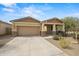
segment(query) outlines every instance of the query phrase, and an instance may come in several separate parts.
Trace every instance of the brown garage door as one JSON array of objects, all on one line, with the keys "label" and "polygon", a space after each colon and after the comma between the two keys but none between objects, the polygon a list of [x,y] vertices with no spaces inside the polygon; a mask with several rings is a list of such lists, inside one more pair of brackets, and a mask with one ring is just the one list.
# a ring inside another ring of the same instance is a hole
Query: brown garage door
[{"label": "brown garage door", "polygon": [[40,35],[40,27],[38,26],[33,26],[35,27],[31,26],[27,26],[23,27],[24,26],[20,27],[22,26],[18,27],[18,35],[27,35],[25,36],[34,35]]}]

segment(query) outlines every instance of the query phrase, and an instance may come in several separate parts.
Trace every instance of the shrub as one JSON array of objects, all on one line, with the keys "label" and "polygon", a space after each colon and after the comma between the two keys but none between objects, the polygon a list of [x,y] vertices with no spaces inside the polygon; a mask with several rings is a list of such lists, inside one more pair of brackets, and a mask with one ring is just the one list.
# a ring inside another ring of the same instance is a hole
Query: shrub
[{"label": "shrub", "polygon": [[63,38],[61,38],[59,42],[59,43],[62,48],[68,48],[70,46],[71,42],[70,41]]},{"label": "shrub", "polygon": [[8,35],[11,34],[11,28],[6,28],[6,33],[4,34]]},{"label": "shrub", "polygon": [[59,40],[59,36],[57,35],[56,35],[52,38],[55,40]]},{"label": "shrub", "polygon": [[61,34],[61,36],[65,36],[67,34],[65,32],[61,31],[57,31],[56,34],[60,36]]}]

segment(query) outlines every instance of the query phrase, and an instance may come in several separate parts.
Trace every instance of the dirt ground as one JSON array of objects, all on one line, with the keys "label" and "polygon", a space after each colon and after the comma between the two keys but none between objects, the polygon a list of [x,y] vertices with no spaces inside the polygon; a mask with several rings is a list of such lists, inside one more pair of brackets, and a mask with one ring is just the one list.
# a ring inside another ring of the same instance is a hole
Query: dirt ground
[{"label": "dirt ground", "polygon": [[61,48],[60,44],[59,46],[59,41],[57,40],[53,40],[53,38],[49,38],[45,40],[47,40],[59,48],[70,56],[79,56],[79,45],[76,40],[75,40],[71,37],[67,37],[64,39],[70,40],[72,43],[70,47],[65,49]]}]

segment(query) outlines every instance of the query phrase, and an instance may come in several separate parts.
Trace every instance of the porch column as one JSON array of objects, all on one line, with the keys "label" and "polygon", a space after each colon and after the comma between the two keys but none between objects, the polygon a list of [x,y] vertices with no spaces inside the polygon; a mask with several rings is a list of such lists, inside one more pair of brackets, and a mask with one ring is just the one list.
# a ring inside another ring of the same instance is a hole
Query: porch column
[{"label": "porch column", "polygon": [[65,25],[63,23],[62,27],[63,25],[62,30],[65,31]]},{"label": "porch column", "polygon": [[12,35],[15,36],[17,35],[17,28],[13,22],[12,27]]},{"label": "porch column", "polygon": [[44,31],[44,24],[42,24],[42,29],[40,30]]},{"label": "porch column", "polygon": [[53,24],[53,29],[54,33],[56,30],[56,26],[57,25]]},{"label": "porch column", "polygon": [[42,23],[41,35],[41,36],[45,36],[46,34],[47,27],[43,24],[45,23]]},{"label": "porch column", "polygon": [[54,36],[56,33],[56,26],[57,25],[53,24],[53,32],[52,30]]}]

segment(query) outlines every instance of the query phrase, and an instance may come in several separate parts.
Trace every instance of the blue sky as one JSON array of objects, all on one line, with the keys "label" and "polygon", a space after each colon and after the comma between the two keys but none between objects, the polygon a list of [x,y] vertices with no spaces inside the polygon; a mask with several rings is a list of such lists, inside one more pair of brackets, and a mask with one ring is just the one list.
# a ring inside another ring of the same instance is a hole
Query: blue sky
[{"label": "blue sky", "polygon": [[55,17],[62,18],[69,16],[79,17],[79,4],[77,3],[0,3],[0,20],[2,20],[8,22],[11,20],[12,20],[25,17],[30,16],[31,16],[39,20],[44,20]]}]

